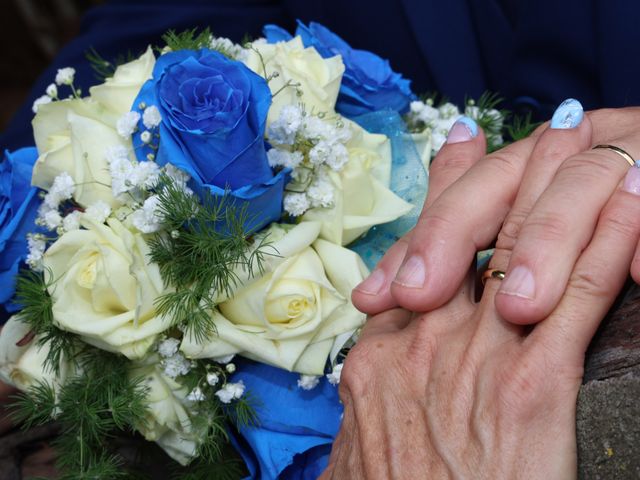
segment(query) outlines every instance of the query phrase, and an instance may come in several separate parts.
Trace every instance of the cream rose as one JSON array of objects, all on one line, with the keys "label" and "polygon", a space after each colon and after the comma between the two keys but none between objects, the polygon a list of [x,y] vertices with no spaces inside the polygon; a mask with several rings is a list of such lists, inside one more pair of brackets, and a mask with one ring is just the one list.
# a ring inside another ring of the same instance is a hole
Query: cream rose
[{"label": "cream rose", "polygon": [[183,465],[187,464],[195,456],[197,445],[197,436],[193,434],[191,421],[188,413],[184,406],[188,392],[186,388],[162,373],[157,356],[153,355],[147,359],[143,365],[135,366],[130,375],[143,378],[142,385],[148,389],[146,400],[148,408],[144,424],[135,426],[147,440],[154,441],[171,457]]},{"label": "cream rose", "polygon": [[106,79],[104,83],[90,88],[90,95],[92,99],[98,102],[117,115],[121,115],[137,107],[132,105],[142,86],[151,77],[155,63],[155,58],[152,48],[148,47],[145,53],[140,57],[133,61],[122,65],[117,68],[112,77]]},{"label": "cream rose", "polygon": [[392,159],[390,141],[385,135],[369,133],[356,124],[345,119],[353,133],[347,145],[349,160],[340,172],[330,172],[329,177],[334,186],[334,204],[330,208],[312,208],[302,216],[302,221],[317,221],[322,223],[321,237],[336,244],[347,245],[369,230],[373,226],[393,221],[409,212],[414,207],[400,198],[389,189]]},{"label": "cream rose", "polygon": [[117,220],[109,219],[108,225],[98,224],[86,218],[81,221],[85,229],[67,232],[48,249],[43,258],[44,267],[49,273],[48,281],[52,281],[49,293],[53,300],[53,314],[56,325],[63,329],[81,335],[86,342],[108,351],[119,352],[132,359],[142,357],[153,343],[157,334],[169,327],[169,320],[155,314],[154,300],[165,291],[157,264],[149,263],[148,255],[149,249],[141,234],[132,232]]},{"label": "cream rose", "polygon": [[[92,88],[90,98],[57,101],[40,107],[33,121],[34,136],[39,155],[33,170],[32,184],[46,190],[50,189],[56,176],[64,172],[68,173],[73,179],[76,186],[74,198],[79,204],[86,207],[98,201],[104,201],[113,207],[118,204],[111,191],[111,180],[106,154],[109,148],[123,146],[132,151],[131,141],[117,134],[116,125],[119,118],[131,109],[131,104],[143,83],[150,77],[154,62],[153,53],[149,50],[144,55],[134,62],[120,66],[112,77],[103,84]],[[131,152],[131,159],[135,158]]]},{"label": "cream rose", "polygon": [[0,331],[0,380],[13,385],[23,391],[39,383],[46,383],[52,386],[57,387],[62,384],[69,373],[70,366],[63,360],[60,370],[60,375],[56,376],[51,370],[44,367],[45,360],[49,352],[48,344],[41,347],[37,346],[37,338],[33,338],[30,342],[23,346],[19,346],[16,344],[30,332],[29,326],[20,320],[18,316],[12,316]]},{"label": "cream rose", "polygon": [[[272,44],[257,42],[253,44],[253,50],[249,50],[245,63],[248,67],[261,76],[267,76],[278,75],[270,79],[269,84],[272,94],[278,93],[273,98],[273,102],[269,111],[267,125],[277,119],[282,108],[287,105],[304,104],[307,111],[312,112],[333,112],[338,95],[344,69],[344,65],[340,56],[324,59],[319,54],[313,47],[305,48],[300,37],[296,37],[289,41]],[[289,82],[298,87],[284,87]]]},{"label": "cream rose", "polygon": [[209,358],[232,354],[237,354],[285,369],[306,374],[322,375],[331,350],[340,347],[348,335],[363,324],[366,316],[355,309],[350,300],[351,290],[364,279],[368,272],[359,256],[354,252],[318,238],[321,226],[318,222],[304,222],[294,227],[274,225],[267,231],[279,255],[266,258],[264,276],[249,280],[235,292],[234,297],[221,303],[213,314],[218,334],[200,344],[186,336],[180,348],[190,358]]}]

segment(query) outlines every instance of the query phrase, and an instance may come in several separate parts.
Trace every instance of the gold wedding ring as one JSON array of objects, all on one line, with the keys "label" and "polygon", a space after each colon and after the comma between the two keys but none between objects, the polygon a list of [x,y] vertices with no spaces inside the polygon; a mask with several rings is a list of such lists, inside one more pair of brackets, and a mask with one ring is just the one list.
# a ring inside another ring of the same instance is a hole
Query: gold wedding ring
[{"label": "gold wedding ring", "polygon": [[601,144],[593,147],[593,149],[607,149],[612,151],[618,154],[628,162],[630,166],[634,166],[635,162],[632,156],[623,149],[613,145],[605,144]]},{"label": "gold wedding ring", "polygon": [[484,285],[488,279],[493,278],[501,280],[503,280],[505,276],[505,272],[501,270],[495,269],[488,269],[483,273],[482,278],[482,284]]}]

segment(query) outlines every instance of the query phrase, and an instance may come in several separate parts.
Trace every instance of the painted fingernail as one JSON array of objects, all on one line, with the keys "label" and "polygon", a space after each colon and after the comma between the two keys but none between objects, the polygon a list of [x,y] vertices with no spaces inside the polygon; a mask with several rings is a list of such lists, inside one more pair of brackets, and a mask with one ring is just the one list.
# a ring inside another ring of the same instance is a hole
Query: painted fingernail
[{"label": "painted fingernail", "polygon": [[623,190],[636,195],[640,195],[640,161],[636,161],[636,164],[632,167],[630,167],[626,175],[623,186]]},{"label": "painted fingernail", "polygon": [[533,299],[535,294],[535,280],[530,270],[523,266],[517,266],[506,276],[501,285],[499,293],[530,299]]},{"label": "painted fingernail", "polygon": [[554,112],[551,122],[551,129],[570,129],[575,128],[580,125],[584,117],[584,111],[582,105],[578,100],[570,98],[562,102]]},{"label": "painted fingernail", "polygon": [[410,288],[419,288],[423,287],[425,280],[425,267],[423,259],[419,256],[415,255],[407,259],[401,267],[394,280],[394,282],[402,286]]},{"label": "painted fingernail", "polygon": [[383,271],[379,269],[377,269],[372,272],[370,276],[358,285],[353,289],[355,290],[368,295],[375,295],[379,293],[383,286],[385,281],[385,275]]},{"label": "painted fingernail", "polygon": [[477,136],[478,132],[478,125],[474,120],[466,116],[461,116],[454,124],[450,130],[447,137],[446,143],[451,144],[464,142],[468,141]]}]

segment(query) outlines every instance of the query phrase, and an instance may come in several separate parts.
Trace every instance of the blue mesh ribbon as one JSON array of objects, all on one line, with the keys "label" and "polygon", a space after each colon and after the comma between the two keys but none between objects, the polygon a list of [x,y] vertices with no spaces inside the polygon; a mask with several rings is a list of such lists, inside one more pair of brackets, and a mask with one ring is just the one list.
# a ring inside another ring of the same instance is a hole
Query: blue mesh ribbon
[{"label": "blue mesh ribbon", "polygon": [[396,111],[384,110],[363,115],[351,119],[370,132],[383,134],[390,138],[392,150],[392,166],[390,184],[390,189],[397,195],[407,202],[413,205],[413,209],[407,214],[392,222],[372,227],[367,234],[348,246],[361,256],[368,267],[372,270],[386,252],[397,240],[414,227],[418,219],[427,194],[428,176],[421,159],[401,117]]}]

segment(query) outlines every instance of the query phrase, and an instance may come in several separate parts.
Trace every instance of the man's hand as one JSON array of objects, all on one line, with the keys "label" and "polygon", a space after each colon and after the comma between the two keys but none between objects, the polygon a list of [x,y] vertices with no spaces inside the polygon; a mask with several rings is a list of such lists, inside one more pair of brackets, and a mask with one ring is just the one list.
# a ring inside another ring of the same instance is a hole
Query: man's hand
[{"label": "man's hand", "polygon": [[[583,372],[584,353],[595,331],[626,279],[640,234],[640,197],[619,188],[600,214],[594,234],[578,258],[570,273],[567,287],[554,311],[533,328],[506,323],[496,311],[494,299],[502,284],[500,280],[489,278],[480,304],[474,304],[471,297],[471,281],[463,281],[450,302],[434,311],[414,317],[404,310],[396,309],[371,318],[366,324],[360,339],[348,356],[342,374],[340,394],[345,407],[344,418],[324,479],[411,478],[501,479],[506,478],[541,479],[574,479],[577,471],[575,424],[576,399]],[[505,269],[511,254],[508,249],[496,249],[491,268]]]}]

